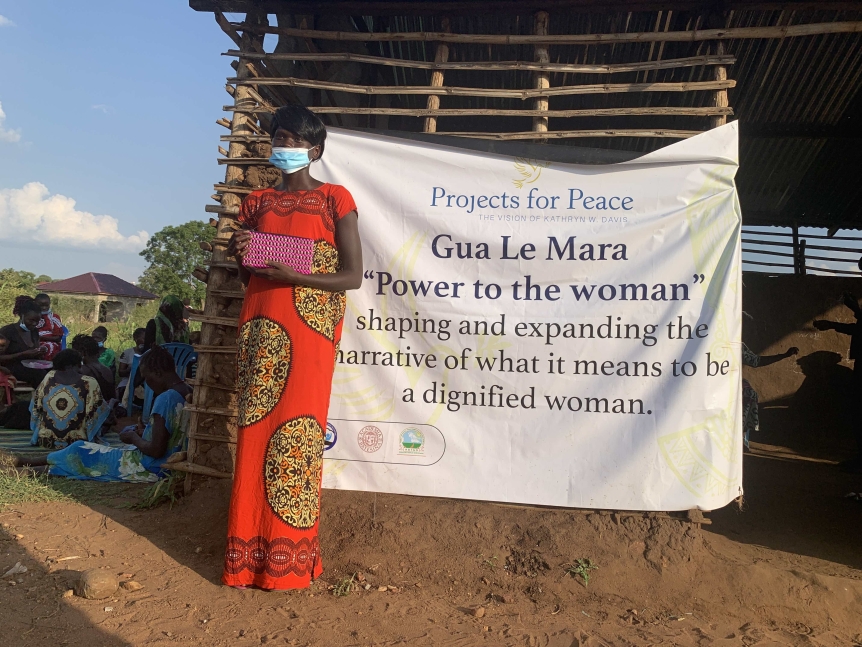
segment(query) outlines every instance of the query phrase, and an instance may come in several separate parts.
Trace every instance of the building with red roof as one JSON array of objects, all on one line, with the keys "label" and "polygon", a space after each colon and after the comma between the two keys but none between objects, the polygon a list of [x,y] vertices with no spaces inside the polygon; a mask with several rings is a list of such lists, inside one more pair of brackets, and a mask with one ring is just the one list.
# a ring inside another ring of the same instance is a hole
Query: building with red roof
[{"label": "building with red roof", "polygon": [[160,297],[140,288],[114,275],[91,272],[67,279],[37,285],[38,290],[52,296],[62,296],[87,301],[91,306],[85,304],[83,310],[92,312],[92,320],[98,322],[120,321],[127,318],[135,308]]}]

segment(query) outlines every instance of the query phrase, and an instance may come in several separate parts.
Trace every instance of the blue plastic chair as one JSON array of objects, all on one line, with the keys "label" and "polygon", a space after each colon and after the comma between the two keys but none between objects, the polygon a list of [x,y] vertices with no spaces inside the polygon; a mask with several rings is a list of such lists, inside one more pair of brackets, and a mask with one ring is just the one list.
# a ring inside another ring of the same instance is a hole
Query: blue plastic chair
[{"label": "blue plastic chair", "polygon": [[128,384],[126,388],[125,397],[125,407],[129,415],[131,415],[134,407],[134,395],[135,387],[134,385],[138,368],[142,355],[135,354],[131,365]]},{"label": "blue plastic chair", "polygon": [[[177,373],[182,379],[186,380],[186,372],[189,364],[197,361],[197,354],[192,346],[188,344],[174,342],[162,345],[161,347],[169,352],[173,358],[176,366]],[[152,410],[154,395],[153,391],[149,387],[145,385],[145,395],[143,407],[142,418],[146,422],[149,418]]]},{"label": "blue plastic chair", "polygon": [[63,335],[62,335],[60,343],[61,345],[61,350],[65,350],[67,347],[67,339],[69,332],[68,328],[66,326],[62,326]]}]

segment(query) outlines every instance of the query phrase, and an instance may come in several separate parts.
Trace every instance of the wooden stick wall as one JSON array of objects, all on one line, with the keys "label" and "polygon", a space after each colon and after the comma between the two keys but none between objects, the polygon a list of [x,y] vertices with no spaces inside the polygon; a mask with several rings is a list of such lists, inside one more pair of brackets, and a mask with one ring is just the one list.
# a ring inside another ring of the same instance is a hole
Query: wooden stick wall
[{"label": "wooden stick wall", "polygon": [[[736,59],[724,51],[723,40],[746,38],[786,38],[821,34],[862,33],[862,22],[676,31],[596,34],[554,34],[554,15],[539,11],[533,18],[533,34],[454,34],[447,21],[441,22],[442,31],[369,33],[318,30],[298,20],[298,28],[271,26],[263,14],[248,14],[243,23],[233,23],[216,13],[216,22],[238,48],[225,53],[237,59],[226,89],[234,102],[224,108],[230,117],[216,120],[230,132],[219,139],[227,145],[218,161],[226,169],[224,181],[214,184],[216,205],[206,206],[219,233],[212,243],[212,263],[195,274],[207,281],[207,299],[204,314],[196,318],[203,323],[191,423],[187,460],[172,468],[187,472],[186,489],[191,489],[191,474],[229,477],[236,436],[235,364],[237,318],[244,293],[226,249],[243,196],[274,181],[264,150],[269,138],[262,122],[281,105],[299,102],[299,92],[320,99],[308,107],[315,112],[335,118],[417,118],[415,130],[463,137],[539,141],[582,138],[685,138],[699,133],[698,129],[649,127],[649,121],[664,117],[702,118],[704,128],[722,125],[732,113],[727,92],[736,85],[727,72]],[[550,46],[599,44],[660,43],[643,61],[553,61]],[[348,65],[398,71],[422,70],[431,72],[427,85],[375,83],[384,77],[376,74],[362,75],[358,82],[336,82],[328,79],[333,66]],[[328,43],[409,43],[428,44],[429,58],[384,55],[351,51],[328,51],[316,40]],[[465,55],[453,56],[460,46],[531,46],[533,60],[465,60]],[[687,94],[690,105],[607,106],[598,102],[611,95],[636,95],[650,96]],[[553,127],[559,119],[589,119],[637,117],[637,127],[589,128]],[[703,42],[713,53],[662,59],[663,43]],[[637,73],[637,82],[601,83],[566,82],[569,74],[614,74]],[[292,37],[303,51],[271,53],[263,50],[264,33]],[[705,80],[656,82],[658,70],[712,70]],[[551,97],[591,96],[592,106],[568,109],[552,108]],[[446,119],[482,118],[483,128],[473,130],[445,129]],[[481,85],[488,72],[518,74],[519,84]],[[524,101],[523,107],[473,107],[475,99]],[[477,85],[453,85],[451,75],[475,73]],[[505,129],[496,125],[521,116],[529,130]],[[401,105],[368,100],[358,106],[355,95],[399,99]],[[462,107],[441,107],[441,97],[460,97]],[[279,71],[282,65],[290,65],[291,75]]]}]

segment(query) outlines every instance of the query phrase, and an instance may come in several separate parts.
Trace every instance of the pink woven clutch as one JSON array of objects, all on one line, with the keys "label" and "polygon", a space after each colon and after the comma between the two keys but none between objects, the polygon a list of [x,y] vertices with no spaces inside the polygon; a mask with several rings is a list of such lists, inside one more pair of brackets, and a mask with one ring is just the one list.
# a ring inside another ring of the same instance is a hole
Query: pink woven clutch
[{"label": "pink woven clutch", "polygon": [[314,243],[312,239],[287,235],[274,234],[255,231],[251,231],[251,239],[246,249],[246,254],[243,259],[243,266],[257,268],[267,267],[267,262],[272,261],[287,265],[302,274],[311,274],[314,247]]}]

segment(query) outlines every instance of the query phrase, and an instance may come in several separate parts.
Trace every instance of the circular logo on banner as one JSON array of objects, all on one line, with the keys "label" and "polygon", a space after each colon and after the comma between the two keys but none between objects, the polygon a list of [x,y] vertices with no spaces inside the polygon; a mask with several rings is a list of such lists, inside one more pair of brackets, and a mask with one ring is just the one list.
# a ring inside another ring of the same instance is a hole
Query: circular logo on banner
[{"label": "circular logo on banner", "polygon": [[422,431],[416,428],[410,427],[401,432],[400,437],[400,441],[399,454],[406,455],[424,455],[424,451],[425,437]]},{"label": "circular logo on banner", "polygon": [[332,423],[328,422],[326,426],[324,437],[324,451],[331,449],[335,445],[337,441],[337,431],[335,427]]},{"label": "circular logo on banner", "polygon": [[378,451],[381,447],[383,443],[383,433],[378,427],[371,425],[362,428],[358,435],[358,443],[361,449],[368,453],[372,453]]}]

